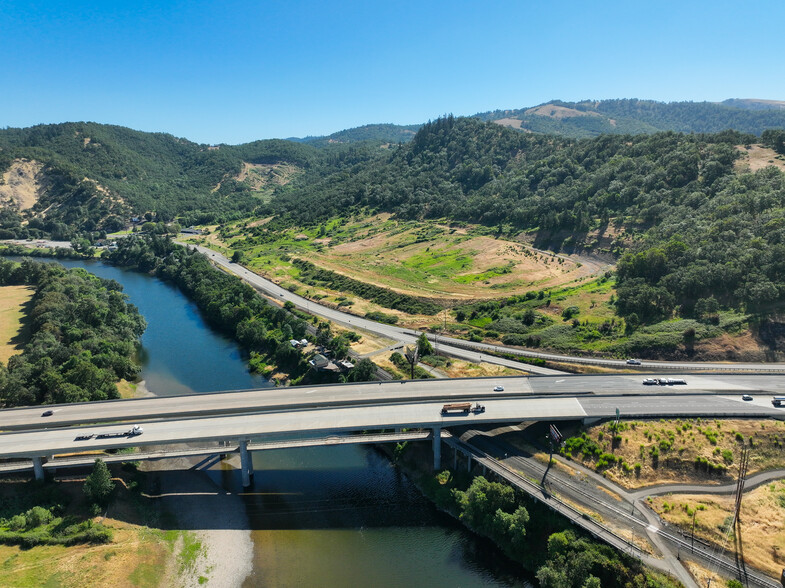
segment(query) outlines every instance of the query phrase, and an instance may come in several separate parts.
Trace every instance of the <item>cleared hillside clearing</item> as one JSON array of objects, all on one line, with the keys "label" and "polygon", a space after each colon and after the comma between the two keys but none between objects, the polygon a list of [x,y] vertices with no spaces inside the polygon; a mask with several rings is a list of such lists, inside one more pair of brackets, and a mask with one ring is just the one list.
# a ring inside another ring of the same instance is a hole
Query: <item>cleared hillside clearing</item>
[{"label": "cleared hillside clearing", "polygon": [[745,146],[740,145],[736,147],[742,154],[742,157],[737,160],[735,166],[738,171],[744,171],[748,170],[754,172],[769,166],[773,166],[785,172],[785,157],[778,155],[773,149],[756,144]]},{"label": "cleared hillside clearing", "polygon": [[3,174],[0,186],[0,205],[14,207],[20,210],[25,210],[34,206],[48,186],[42,163],[25,159],[15,159],[7,171]]}]

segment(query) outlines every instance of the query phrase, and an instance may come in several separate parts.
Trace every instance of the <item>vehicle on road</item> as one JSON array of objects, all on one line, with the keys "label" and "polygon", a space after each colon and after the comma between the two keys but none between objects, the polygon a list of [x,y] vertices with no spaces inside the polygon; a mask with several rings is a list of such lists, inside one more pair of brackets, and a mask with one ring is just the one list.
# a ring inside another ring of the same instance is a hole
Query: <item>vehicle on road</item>
[{"label": "vehicle on road", "polygon": [[475,414],[477,414],[485,412],[485,406],[478,403],[476,403],[472,410]]},{"label": "vehicle on road", "polygon": [[130,437],[140,435],[143,433],[143,428],[139,425],[133,425],[133,427],[127,431],[110,433],[103,433],[96,435],[96,439],[118,438],[125,437]]},{"label": "vehicle on road", "polygon": [[95,436],[92,434],[82,434],[84,435],[79,435],[75,437],[75,441],[80,441],[89,440],[93,438]]},{"label": "vehicle on road", "polygon": [[498,385],[493,388],[493,391],[498,392],[504,391],[504,387],[500,385]]},{"label": "vehicle on road", "polygon": [[460,413],[467,414],[471,411],[472,407],[471,402],[464,402],[460,403],[455,403],[445,404],[441,410],[441,414],[444,415],[451,413]]},{"label": "vehicle on road", "polygon": [[656,385],[658,384],[658,380],[654,378],[646,378],[642,381],[643,385]]},{"label": "vehicle on road", "polygon": [[753,397],[752,396],[748,394],[744,394],[743,396],[742,394],[742,400],[747,401],[752,401],[753,399]]},{"label": "vehicle on road", "polygon": [[47,410],[43,412],[41,416],[44,417],[48,417],[53,415],[53,410]]},{"label": "vehicle on road", "polygon": [[637,359],[627,359],[626,362],[629,365],[641,365],[641,360]]},{"label": "vehicle on road", "polygon": [[686,385],[686,381],[683,379],[678,379],[668,378],[666,382],[669,385]]},{"label": "vehicle on road", "polygon": [[785,396],[774,396],[772,400],[772,404],[777,407],[785,405]]}]

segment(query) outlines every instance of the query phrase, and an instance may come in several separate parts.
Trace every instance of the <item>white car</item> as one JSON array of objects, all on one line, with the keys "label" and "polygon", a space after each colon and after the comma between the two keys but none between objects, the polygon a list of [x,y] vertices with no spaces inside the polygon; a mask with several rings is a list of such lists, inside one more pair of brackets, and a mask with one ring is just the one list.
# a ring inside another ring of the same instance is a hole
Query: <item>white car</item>
[{"label": "white car", "polygon": [[504,391],[504,387],[500,385],[498,385],[493,388],[493,391],[498,392]]},{"label": "white car", "polygon": [[625,362],[629,365],[641,365],[641,360],[637,359],[629,359]]},{"label": "white car", "polygon": [[658,384],[658,380],[653,378],[647,378],[642,381],[643,385],[656,385]]}]

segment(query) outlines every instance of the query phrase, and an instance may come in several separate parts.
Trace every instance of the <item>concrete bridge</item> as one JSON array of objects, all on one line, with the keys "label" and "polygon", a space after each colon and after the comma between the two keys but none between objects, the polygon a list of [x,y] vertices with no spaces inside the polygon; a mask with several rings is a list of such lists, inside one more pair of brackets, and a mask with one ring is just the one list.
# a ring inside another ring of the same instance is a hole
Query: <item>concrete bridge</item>
[{"label": "concrete bridge", "polygon": [[[754,417],[785,418],[785,408],[774,408],[771,403],[772,395],[783,395],[785,384],[778,376],[748,375],[699,376],[680,374],[687,384],[679,386],[642,386],[641,376],[631,375],[558,377],[554,376],[391,382],[258,390],[13,409],[1,411],[0,458],[22,460],[5,468],[33,467],[36,477],[44,477],[44,468],[83,465],[86,458],[72,454],[127,448],[143,448],[141,453],[127,454],[124,460],[157,459],[181,456],[192,449],[144,452],[144,447],[199,443],[201,455],[240,452],[244,486],[251,484],[251,451],[294,446],[432,439],[435,469],[441,467],[441,432],[452,426],[534,421],[581,420],[585,422],[615,417],[617,409],[624,418],[696,417]],[[440,413],[443,404],[458,401],[479,401],[487,408],[483,413]],[[144,433],[136,436],[110,436],[128,431],[133,424],[143,424]],[[744,401],[741,394],[752,394],[753,401]],[[281,442],[281,438],[294,435],[298,438]],[[53,411],[50,416],[42,416],[44,409]]]}]

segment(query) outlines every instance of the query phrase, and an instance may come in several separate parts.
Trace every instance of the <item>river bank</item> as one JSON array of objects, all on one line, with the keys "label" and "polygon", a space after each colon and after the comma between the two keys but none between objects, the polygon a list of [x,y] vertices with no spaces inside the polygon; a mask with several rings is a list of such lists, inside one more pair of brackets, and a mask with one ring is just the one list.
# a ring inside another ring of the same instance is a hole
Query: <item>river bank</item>
[{"label": "river bank", "polygon": [[196,542],[179,541],[175,546],[176,551],[167,563],[167,581],[162,585],[195,588],[206,583],[213,587],[224,588],[240,587],[252,569],[254,546],[244,503],[239,496],[217,485],[204,473],[200,471],[197,459],[178,459],[158,462],[147,462],[143,470],[155,476],[161,511],[174,517],[174,528],[194,534]]}]

